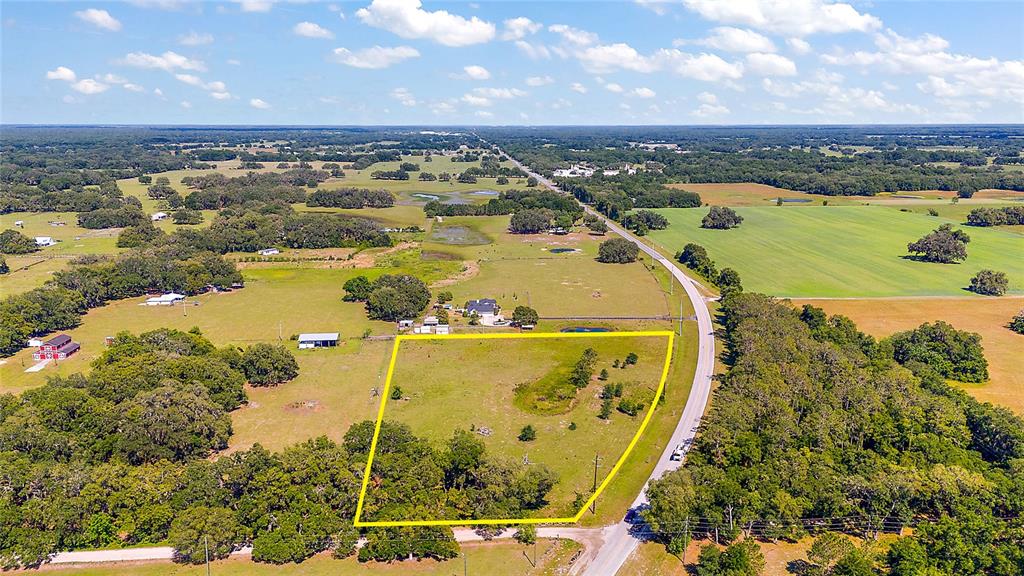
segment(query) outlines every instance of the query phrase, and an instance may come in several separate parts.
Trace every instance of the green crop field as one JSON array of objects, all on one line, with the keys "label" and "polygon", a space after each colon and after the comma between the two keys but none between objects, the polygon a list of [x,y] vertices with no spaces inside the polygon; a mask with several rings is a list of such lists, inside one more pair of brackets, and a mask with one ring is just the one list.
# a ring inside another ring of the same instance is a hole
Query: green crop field
[{"label": "green crop field", "polygon": [[[498,458],[544,464],[558,474],[559,481],[548,497],[549,505],[539,516],[573,516],[580,508],[573,505],[574,494],[592,494],[595,454],[600,457],[599,483],[621,456],[651,405],[663,370],[668,341],[666,336],[618,336],[585,338],[456,340],[413,340],[400,343],[391,387],[401,390],[402,400],[388,400],[383,418],[407,423],[415,434],[426,437],[439,447],[458,429],[477,431],[491,454]],[[594,378],[569,401],[550,402],[539,408],[530,402],[560,380],[567,380],[569,372],[587,347],[597,351]],[[622,383],[622,398],[643,402],[644,410],[632,417],[615,410],[607,421],[598,417],[602,402],[600,391],[604,384]],[[520,430],[529,423],[536,431],[536,439],[526,443],[517,439]],[[639,355],[639,363],[623,368],[612,367],[617,359],[621,363],[630,351]],[[597,378],[602,369],[609,371],[606,383]],[[401,520],[439,520],[444,518],[405,518]]]},{"label": "green crop field", "polygon": [[1024,236],[1007,230],[964,227],[971,237],[967,260],[960,264],[925,263],[906,259],[906,245],[945,222],[958,222],[876,206],[859,207],[811,207],[796,209],[774,207],[736,208],[745,220],[740,227],[730,230],[707,230],[699,227],[706,209],[658,209],[671,221],[668,229],[651,233],[649,238],[673,254],[690,241],[703,245],[720,267],[732,267],[740,273],[745,289],[780,296],[807,297],[852,297],[970,295],[964,289],[973,275],[983,268],[1007,272],[1012,294],[1024,291]]}]

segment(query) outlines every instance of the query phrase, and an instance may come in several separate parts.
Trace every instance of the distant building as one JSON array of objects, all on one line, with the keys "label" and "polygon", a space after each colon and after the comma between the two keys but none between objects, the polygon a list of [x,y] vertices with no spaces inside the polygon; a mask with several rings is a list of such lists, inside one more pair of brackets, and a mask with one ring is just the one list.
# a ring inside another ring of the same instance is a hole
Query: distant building
[{"label": "distant building", "polygon": [[495,299],[484,299],[471,300],[466,303],[463,313],[464,317],[476,317],[482,325],[488,326],[492,326],[496,323],[505,320],[499,313],[500,309]]},{"label": "distant building", "polygon": [[22,220],[18,220],[14,222],[15,227],[24,228],[24,221]]},{"label": "distant building", "polygon": [[450,326],[446,324],[440,324],[435,327],[435,333],[439,335],[445,335],[450,334]]},{"label": "distant building", "polygon": [[177,302],[185,300],[185,295],[174,293],[168,293],[161,295],[148,298],[144,303],[145,305],[152,306],[170,306]]},{"label": "distant building", "polygon": [[57,243],[52,237],[46,236],[38,236],[33,239],[38,247],[46,247],[55,245]]},{"label": "distant building", "polygon": [[330,347],[337,346],[339,338],[339,333],[306,333],[298,335],[298,349],[308,349],[320,347]]},{"label": "distant building", "polygon": [[168,214],[164,212],[157,212],[151,215],[151,221],[158,221],[166,219],[168,216]]},{"label": "distant building", "polygon": [[61,334],[42,343],[38,350],[33,353],[33,359],[38,361],[50,359],[53,360],[62,360],[74,354],[80,349],[80,345],[72,340],[71,337],[65,334]]},{"label": "distant building", "polygon": [[398,328],[401,329],[407,329],[413,327],[414,322],[412,321],[414,320],[405,319],[407,320],[399,320],[398,323]]},{"label": "distant building", "polygon": [[423,321],[423,326],[435,326],[439,325],[439,321],[437,316],[426,316]]},{"label": "distant building", "polygon": [[36,338],[33,338],[28,340],[27,345],[29,347],[33,347],[37,348],[43,345],[44,341],[40,339]]},{"label": "distant building", "polygon": [[268,256],[280,254],[279,250],[275,248],[266,248],[258,251],[258,254],[262,256]]}]

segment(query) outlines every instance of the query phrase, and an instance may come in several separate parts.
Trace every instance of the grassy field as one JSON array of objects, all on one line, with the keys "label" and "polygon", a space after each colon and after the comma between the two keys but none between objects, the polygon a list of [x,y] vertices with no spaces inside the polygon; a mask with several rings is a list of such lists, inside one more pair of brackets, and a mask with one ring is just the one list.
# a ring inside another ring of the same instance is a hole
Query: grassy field
[{"label": "grassy field", "polygon": [[706,209],[659,209],[671,222],[669,229],[650,233],[650,238],[670,252],[679,251],[688,241],[704,245],[719,267],[732,267],[740,273],[745,289],[780,296],[805,297],[855,297],[969,295],[965,290],[971,277],[981,269],[994,269],[1008,273],[1011,293],[1024,293],[1024,259],[1014,256],[1024,253],[1024,237],[1010,231],[981,228],[968,228],[971,239],[966,262],[950,265],[906,260],[906,246],[947,220],[880,207],[829,207],[794,209],[774,207],[736,209],[745,219],[740,227],[730,230],[710,230],[699,228]]},{"label": "grassy field", "polygon": [[862,300],[795,300],[794,304],[801,305],[807,303],[823,308],[830,314],[842,314],[852,318],[862,330],[877,337],[884,337],[898,331],[914,328],[925,322],[943,320],[960,329],[981,334],[986,358],[989,363],[990,381],[982,384],[966,384],[962,387],[977,399],[1005,406],[1020,414],[1024,414],[1024,352],[1024,336],[1014,333],[1005,327],[1011,318],[1024,308],[1024,297],[1003,297],[997,298],[866,299]]},{"label": "grassy field", "polygon": [[[559,482],[549,495],[550,504],[544,511],[543,516],[573,516],[579,509],[572,504],[575,493],[591,494],[593,486],[593,459],[598,453],[602,465],[599,483],[624,451],[643,418],[643,412],[631,417],[616,411],[607,421],[597,417],[602,401],[598,396],[604,383],[595,377],[604,368],[611,373],[607,382],[623,384],[623,398],[637,399],[649,407],[660,379],[667,350],[667,338],[663,336],[548,339],[448,340],[405,341],[400,346],[391,387],[400,388],[403,398],[387,402],[384,419],[406,422],[415,434],[425,436],[440,447],[457,429],[470,430],[491,429],[491,435],[480,434],[490,453],[504,459],[545,464],[559,475]],[[550,377],[565,377],[586,348],[593,348],[598,354],[594,380],[558,411],[544,413],[523,409],[518,401],[523,389]],[[638,365],[613,369],[613,360],[623,360],[630,351],[639,355]],[[516,439],[521,429],[528,424],[536,429],[537,439],[526,443]]]},{"label": "grassy field", "polygon": [[[874,196],[830,196],[800,192],[756,183],[679,183],[668,185],[669,187],[697,192],[705,204],[737,207],[753,207],[774,205],[778,197],[793,200],[804,200],[804,202],[787,202],[786,206],[821,206],[823,201],[832,206],[855,206],[872,205],[895,206],[925,206],[924,211],[928,208],[950,203],[957,193],[951,191],[929,190],[901,193],[881,193]],[[988,190],[980,190],[970,199],[958,200],[960,206],[971,208],[996,203],[1002,203],[1016,199],[1024,199],[1024,193],[1005,190]]]},{"label": "grassy field", "polygon": [[[461,549],[465,554],[465,561],[460,557],[449,561],[417,560],[389,563],[361,563],[353,558],[342,560],[333,559],[327,554],[316,555],[300,564],[273,565],[254,562],[247,558],[233,558],[212,562],[211,573],[220,576],[263,576],[268,575],[307,576],[450,576],[463,573],[464,565],[471,574],[483,574],[495,576],[554,576],[580,546],[574,542],[565,540],[540,540],[537,549],[537,567],[532,566],[533,548],[506,541],[462,544]],[[91,566],[46,566],[36,571],[41,573],[70,574],[82,576],[206,576],[206,565],[183,565],[164,562],[139,562]]]}]

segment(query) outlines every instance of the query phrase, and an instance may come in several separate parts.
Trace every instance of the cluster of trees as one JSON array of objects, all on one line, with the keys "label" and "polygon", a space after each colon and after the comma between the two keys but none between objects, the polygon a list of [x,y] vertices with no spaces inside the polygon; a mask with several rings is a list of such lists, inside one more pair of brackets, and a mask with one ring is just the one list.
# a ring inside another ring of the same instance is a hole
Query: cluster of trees
[{"label": "cluster of trees", "polygon": [[314,207],[362,208],[366,207],[375,208],[386,208],[394,205],[394,195],[384,189],[376,190],[349,188],[339,188],[328,190],[318,190],[309,195],[305,202],[307,206]]},{"label": "cluster of trees", "polygon": [[40,249],[33,238],[30,238],[18,231],[13,229],[8,229],[0,232],[0,254],[25,254],[34,252]]},{"label": "cluster of trees", "polygon": [[296,169],[281,173],[268,172],[264,173],[250,172],[242,176],[230,177],[217,173],[182,178],[182,183],[191,189],[189,194],[183,198],[172,195],[166,198],[172,209],[181,206],[196,210],[216,210],[231,206],[249,205],[253,203],[300,203],[306,201],[306,187],[315,187],[330,176],[327,172],[308,169]]},{"label": "cluster of trees", "polygon": [[425,283],[420,279],[410,275],[382,275],[372,282],[364,276],[357,276],[346,281],[343,287],[345,291],[343,301],[356,302],[365,302],[368,317],[375,320],[394,321],[416,318],[430,302],[430,293]]},{"label": "cluster of trees", "polygon": [[714,283],[718,287],[723,298],[733,293],[742,292],[742,283],[738,272],[730,268],[724,268],[719,272],[715,263],[708,255],[706,250],[703,246],[693,243],[689,243],[684,246],[683,250],[676,255],[677,260],[706,279]]},{"label": "cluster of trees", "polygon": [[636,261],[639,253],[639,247],[629,240],[622,238],[613,238],[603,241],[599,246],[599,250],[597,260],[603,263],[630,263]]},{"label": "cluster of trees", "polygon": [[581,202],[594,206],[597,211],[617,221],[634,208],[680,208],[699,207],[702,203],[699,194],[681,189],[665,187],[663,180],[648,174],[638,174],[633,176],[620,176],[609,179],[601,178],[585,183],[572,179],[563,179],[559,181],[559,187],[572,195]]},{"label": "cluster of trees", "polygon": [[573,199],[549,190],[509,190],[483,204],[447,204],[436,201],[427,202],[424,206],[424,211],[427,217],[444,216],[488,216],[512,214],[525,209],[546,209],[558,213],[567,213],[572,214],[575,221],[583,214],[582,208]]},{"label": "cluster of trees", "polygon": [[539,321],[539,313],[534,309],[526,306],[518,305],[514,310],[512,316],[512,323],[518,326],[535,326]]},{"label": "cluster of trees", "polygon": [[[511,518],[527,516],[532,511],[542,509],[547,503],[546,496],[558,481],[557,475],[544,465],[508,461],[488,455],[483,441],[474,433],[458,429],[444,446],[438,449],[425,440],[414,436],[404,424],[386,421],[382,424],[371,471],[375,487],[367,492],[363,510],[364,517],[375,520],[492,518]],[[373,432],[373,422],[364,422],[353,426],[345,436],[345,444],[354,454],[368,455]]]},{"label": "cluster of trees", "polygon": [[988,380],[987,361],[984,357],[980,334],[959,331],[944,321],[937,321],[933,323],[926,323],[913,330],[901,332],[893,335],[888,341],[892,348],[892,358],[901,364],[913,362],[925,364],[945,378],[963,382],[980,383]]},{"label": "cluster of trees", "polygon": [[43,212],[80,212],[106,208],[116,208],[122,205],[123,195],[114,180],[100,180],[96,182],[94,178],[85,178],[86,184],[79,184],[65,188],[54,186],[52,182],[42,181],[39,185],[33,186],[21,183],[10,185],[0,184],[0,213],[6,213],[22,211]]},{"label": "cluster of trees", "polygon": [[741,293],[725,298],[721,310],[728,368],[685,466],[650,484],[651,509],[644,514],[653,531],[675,553],[692,537],[734,541],[742,534],[771,539],[797,539],[826,518],[829,526],[867,536],[923,521],[913,535],[899,541],[882,563],[882,573],[905,574],[1017,573],[1007,568],[1024,562],[1014,519],[1024,508],[1024,421],[1006,409],[980,403],[946,383],[940,370],[960,370],[976,375],[978,365],[961,357],[976,358],[971,336],[949,332],[937,337],[934,324],[914,336],[901,336],[879,342],[859,331],[850,319],[807,306],[800,312],[761,294]]},{"label": "cluster of trees", "polygon": [[120,207],[114,208],[101,208],[79,213],[77,219],[79,226],[89,229],[97,229],[135,226],[149,221],[149,217],[144,213],[138,200],[133,197],[128,197]]},{"label": "cluster of trees", "polygon": [[384,180],[409,180],[410,178],[409,172],[399,169],[400,170],[386,171],[375,171],[370,174],[371,179]]},{"label": "cluster of trees", "polygon": [[667,228],[669,223],[667,219],[661,214],[648,210],[641,210],[628,212],[621,220],[623,226],[632,231],[636,234],[642,236],[646,235],[651,230],[659,230]]},{"label": "cluster of trees", "polygon": [[743,219],[736,211],[728,207],[712,206],[702,220],[701,227],[708,229],[729,229],[737,227],[742,223]]},{"label": "cluster of trees", "polygon": [[243,281],[233,264],[212,253],[199,251],[182,246],[167,245],[160,247],[134,250],[118,257],[77,265],[56,273],[44,286],[20,294],[9,296],[0,302],[0,355],[11,355],[27,345],[28,338],[74,327],[80,323],[81,316],[87,309],[100,306],[109,301],[142,295],[150,291],[170,291],[195,295],[211,286],[227,290]]},{"label": "cluster of trees", "polygon": [[401,151],[380,149],[372,153],[361,156],[353,161],[352,168],[356,170],[363,170],[375,163],[380,162],[392,162],[401,160]]},{"label": "cluster of trees", "polygon": [[947,223],[916,241],[908,244],[907,249],[919,259],[927,262],[948,263],[956,263],[967,259],[967,245],[970,241],[970,236],[961,230],[953,230],[952,225]]},{"label": "cluster of trees", "polygon": [[968,215],[967,220],[968,225],[984,227],[990,226],[1011,225],[1024,225],[1024,206],[1008,206],[1010,207],[987,208],[985,207],[973,209]]},{"label": "cluster of trees", "polygon": [[531,208],[519,210],[511,216],[508,231],[515,234],[534,234],[548,231],[555,227],[567,230],[572,227],[575,222],[576,212],[558,212],[545,208]]}]

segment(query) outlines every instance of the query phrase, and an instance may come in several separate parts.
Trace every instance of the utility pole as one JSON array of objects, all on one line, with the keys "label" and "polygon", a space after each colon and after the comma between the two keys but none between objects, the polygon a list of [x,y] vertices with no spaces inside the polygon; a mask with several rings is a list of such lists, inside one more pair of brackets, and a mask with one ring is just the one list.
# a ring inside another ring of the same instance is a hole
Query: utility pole
[{"label": "utility pole", "polygon": [[208,536],[204,535],[204,546],[205,556],[207,571],[207,576],[210,576],[210,563],[208,543]]},{"label": "utility pole", "polygon": [[464,576],[468,576],[468,560],[466,555],[464,551],[462,554],[464,561]]},{"label": "utility pole", "polygon": [[598,477],[599,457],[598,453],[595,453],[594,463],[593,492],[595,497],[591,505],[591,510],[593,514],[596,514],[596,504],[597,482]]},{"label": "utility pole", "polygon": [[537,539],[536,534],[534,538],[533,557],[533,567],[536,568],[537,564]]},{"label": "utility pole", "polygon": [[680,299],[679,310],[679,329],[678,327],[679,332],[678,336],[682,337],[683,312],[683,304],[682,299]]}]

